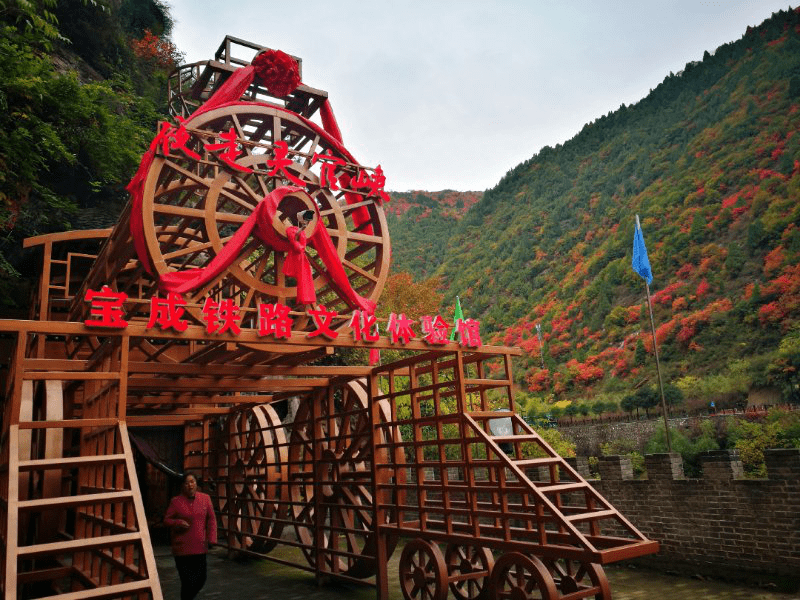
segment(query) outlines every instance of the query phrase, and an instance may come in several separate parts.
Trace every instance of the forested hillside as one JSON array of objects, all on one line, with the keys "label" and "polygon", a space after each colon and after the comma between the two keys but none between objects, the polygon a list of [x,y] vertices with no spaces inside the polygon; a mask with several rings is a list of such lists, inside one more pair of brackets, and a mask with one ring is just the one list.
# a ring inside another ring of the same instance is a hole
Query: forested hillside
[{"label": "forested hillside", "polygon": [[[656,381],[643,280],[630,269],[635,215],[640,215],[655,278],[652,287],[658,342],[666,381],[674,383],[691,402],[742,403],[752,388],[779,388],[786,399],[798,400],[800,353],[800,96],[800,13],[780,12],[735,40],[687,65],[683,72],[668,75],[644,100],[601,116],[561,146],[548,147],[507,173],[460,221],[406,222],[393,227],[395,267],[422,277],[438,276],[445,293],[443,311],[460,295],[466,316],[478,318],[494,342],[521,346],[526,353],[516,372],[526,390],[548,401],[584,398],[619,400],[634,389]],[[418,240],[419,257],[396,249],[399,240]],[[426,261],[438,267],[432,273],[419,269]],[[448,238],[432,242],[425,229]],[[539,344],[535,325],[541,325],[543,348]]]},{"label": "forested hillside", "polygon": [[424,279],[431,276],[444,259],[445,246],[454,226],[474,204],[482,198],[484,192],[458,192],[448,190],[437,192],[428,192],[418,191],[399,193],[395,192],[391,193],[391,202],[386,204],[387,218],[391,236],[394,271],[413,273],[416,279]]},{"label": "forested hillside", "polygon": [[21,240],[28,236],[74,228],[106,227],[115,223],[128,195],[124,190],[166,109],[166,76],[181,56],[168,39],[172,23],[168,7],[159,0],[6,0],[0,4],[0,221],[0,302],[8,310],[27,304],[27,278],[35,274],[23,263]]}]

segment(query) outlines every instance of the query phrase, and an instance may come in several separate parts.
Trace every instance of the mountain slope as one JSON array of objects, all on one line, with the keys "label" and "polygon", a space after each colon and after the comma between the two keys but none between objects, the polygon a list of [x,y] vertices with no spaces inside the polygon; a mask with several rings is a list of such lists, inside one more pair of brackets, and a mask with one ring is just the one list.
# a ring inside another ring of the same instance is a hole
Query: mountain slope
[{"label": "mountain slope", "polygon": [[391,192],[391,202],[386,205],[387,217],[392,243],[392,264],[395,271],[413,273],[417,279],[429,278],[444,259],[445,245],[452,230],[468,209],[482,198],[484,192],[457,192],[450,190],[435,192]]},{"label": "mountain slope", "polygon": [[[793,368],[800,344],[794,329],[800,315],[800,107],[800,14],[795,10],[777,13],[735,42],[723,46],[667,78],[643,100],[599,118],[563,145],[545,149],[513,169],[452,227],[441,262],[435,272],[446,287],[445,306],[459,293],[467,316],[478,317],[496,342],[521,345],[526,352],[517,376],[532,391],[570,397],[604,392],[621,393],[653,376],[634,355],[638,343],[651,352],[642,281],[630,268],[634,215],[640,215],[655,277],[652,287],[659,344],[667,380],[680,381],[722,373],[738,399],[748,386],[782,385],[788,398],[798,394]],[[542,325],[544,370],[534,326]]]}]

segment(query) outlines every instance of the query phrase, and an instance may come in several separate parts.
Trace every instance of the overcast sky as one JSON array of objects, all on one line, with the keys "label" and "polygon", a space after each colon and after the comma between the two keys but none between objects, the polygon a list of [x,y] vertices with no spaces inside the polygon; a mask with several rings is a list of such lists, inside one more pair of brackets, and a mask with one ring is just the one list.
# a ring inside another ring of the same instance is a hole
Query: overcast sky
[{"label": "overcast sky", "polygon": [[309,85],[327,91],[348,149],[364,165],[384,167],[388,190],[484,190],[494,186],[505,173],[543,148],[569,140],[588,122],[621,106],[641,100],[671,72],[680,72],[688,61],[701,60],[704,52],[740,38],[749,25],[756,25],[789,3],[771,0],[594,0],[395,1],[307,0],[300,2],[260,0],[167,0],[176,23],[172,39],[190,62],[211,59],[226,34],[290,53],[303,58],[303,81]]}]

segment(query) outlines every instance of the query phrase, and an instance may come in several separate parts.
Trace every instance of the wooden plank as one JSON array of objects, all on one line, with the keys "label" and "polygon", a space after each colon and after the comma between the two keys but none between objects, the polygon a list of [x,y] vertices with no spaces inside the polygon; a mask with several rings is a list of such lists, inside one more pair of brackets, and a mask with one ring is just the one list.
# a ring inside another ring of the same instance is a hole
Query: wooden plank
[{"label": "wooden plank", "polygon": [[120,422],[115,418],[90,418],[88,419],[72,419],[56,421],[41,421],[25,422],[19,423],[19,429],[41,429],[60,428],[64,429],[75,428],[89,428],[113,426]]},{"label": "wooden plank", "polygon": [[134,594],[150,591],[154,591],[154,598],[161,598],[160,594],[156,596],[155,592],[154,583],[151,578],[144,580],[124,583],[84,590],[63,594],[56,596],[60,600],[95,600],[128,597]]},{"label": "wooden plank", "polygon": [[547,466],[555,464],[560,464],[565,461],[559,456],[554,457],[548,457],[527,459],[515,460],[512,461],[515,466],[522,468],[526,468],[542,466]]},{"label": "wooden plank", "polygon": [[260,377],[269,376],[314,376],[331,377],[335,376],[362,377],[366,376],[372,371],[372,367],[350,366],[304,366],[288,367],[264,365],[233,365],[213,364],[200,366],[189,363],[167,363],[133,361],[129,362],[129,374],[148,374],[201,375],[216,375]]},{"label": "wooden plank", "polygon": [[65,371],[51,371],[47,372],[43,371],[26,371],[23,376],[25,380],[73,380],[77,381],[86,380],[120,380],[120,374],[118,373],[89,371],[85,372]]},{"label": "wooden plank", "polygon": [[17,600],[17,570],[18,566],[17,555],[19,534],[18,529],[19,477],[18,465],[19,461],[19,429],[17,425],[11,424],[9,428],[9,443],[8,502],[8,508],[6,514],[6,536],[5,575],[4,582],[5,586],[6,600]]},{"label": "wooden plank", "polygon": [[38,370],[53,371],[57,370],[64,371],[85,371],[88,367],[88,361],[82,360],[78,360],[38,358],[29,358],[24,361],[24,369],[28,371],[33,370]]},{"label": "wooden plank", "polygon": [[126,415],[127,403],[128,381],[129,374],[128,367],[129,363],[130,337],[124,336],[120,350],[119,366],[119,372],[120,380],[115,415],[123,421]]},{"label": "wooden plank", "polygon": [[21,511],[35,511],[55,507],[68,507],[91,504],[99,504],[124,501],[131,499],[133,495],[130,490],[91,494],[82,494],[64,497],[36,499],[19,502],[18,509]]},{"label": "wooden plank", "polygon": [[599,511],[595,511],[579,513],[580,514],[566,515],[564,518],[571,522],[578,522],[587,521],[610,518],[616,518],[618,514],[616,510],[601,510]]},{"label": "wooden plank", "polygon": [[256,391],[261,392],[294,390],[299,391],[309,391],[315,388],[327,387],[331,381],[327,378],[289,379],[268,379],[248,380],[221,378],[210,378],[197,377],[193,378],[170,379],[164,378],[128,378],[128,390],[148,390],[157,389],[165,391],[207,391],[211,392],[222,391]]},{"label": "wooden plank", "polygon": [[575,482],[573,483],[565,483],[553,485],[541,486],[536,486],[545,493],[560,493],[589,488],[589,484],[586,482]]},{"label": "wooden plank", "polygon": [[270,403],[274,399],[274,395],[265,395],[261,394],[253,395],[224,395],[202,396],[184,395],[178,396],[142,396],[144,397],[129,396],[128,403],[129,407],[156,405],[171,405],[180,406],[184,405],[198,406],[203,405],[230,404],[237,405]]},{"label": "wooden plank", "polygon": [[70,241],[95,238],[99,239],[108,237],[114,229],[111,228],[101,229],[74,230],[29,237],[23,240],[23,248],[27,248],[48,243]]},{"label": "wooden plank", "polygon": [[29,583],[44,581],[50,581],[70,576],[73,572],[73,568],[68,566],[61,566],[33,571],[23,572],[18,574],[17,579],[18,583],[22,585]]},{"label": "wooden plank", "polygon": [[188,422],[201,420],[203,416],[203,412],[199,412],[195,415],[160,415],[162,414],[136,416],[131,414],[126,421],[130,427],[154,427],[176,425],[180,425]]},{"label": "wooden plank", "polygon": [[[49,306],[52,250],[52,242],[48,241],[44,246],[42,273],[40,274],[39,301],[39,306],[38,319],[50,319],[49,309],[48,311]],[[44,348],[43,340],[39,340],[38,356],[43,358]]]},{"label": "wooden plank", "polygon": [[516,414],[512,411],[499,411],[470,411],[469,414],[472,418],[478,420],[500,418],[508,418],[512,417]]},{"label": "wooden plank", "polygon": [[66,469],[70,468],[108,463],[123,462],[126,456],[120,454],[112,455],[84,456],[43,459],[20,461],[19,468],[20,472],[48,469]]}]

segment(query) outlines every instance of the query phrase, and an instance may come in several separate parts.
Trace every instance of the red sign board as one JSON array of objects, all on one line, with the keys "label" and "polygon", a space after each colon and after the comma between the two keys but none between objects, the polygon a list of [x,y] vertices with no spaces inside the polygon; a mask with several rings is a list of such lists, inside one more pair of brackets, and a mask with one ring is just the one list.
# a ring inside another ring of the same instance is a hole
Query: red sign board
[{"label": "red sign board", "polygon": [[[450,331],[455,326],[459,344],[464,347],[474,348],[482,345],[479,321],[472,319],[459,319],[452,325],[438,315],[432,316],[426,315],[416,321],[403,314],[391,313],[384,329],[393,344],[406,345],[418,335],[413,328],[419,324],[424,342],[433,345],[443,345],[448,343]],[[107,284],[100,291],[88,290],[84,299],[90,304],[89,317],[83,322],[90,327],[121,329],[127,327],[123,306],[128,297],[126,293],[113,291]],[[165,330],[185,331],[190,323],[185,319],[186,304],[181,294],[169,293],[166,298],[155,296],[150,300],[150,312],[146,328],[157,328]],[[202,319],[209,334],[221,335],[227,332],[234,335],[241,333],[240,323],[240,307],[231,299],[224,299],[218,302],[208,297],[202,307]],[[291,336],[293,320],[288,306],[281,303],[258,303],[258,336],[287,339]],[[349,324],[354,341],[373,342],[380,338],[380,328],[376,316],[361,310],[357,310],[352,313]],[[341,334],[332,328],[332,324],[338,313],[320,305],[307,311],[315,328],[306,333],[306,337],[313,338],[321,336],[333,340]]]}]

